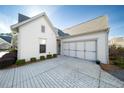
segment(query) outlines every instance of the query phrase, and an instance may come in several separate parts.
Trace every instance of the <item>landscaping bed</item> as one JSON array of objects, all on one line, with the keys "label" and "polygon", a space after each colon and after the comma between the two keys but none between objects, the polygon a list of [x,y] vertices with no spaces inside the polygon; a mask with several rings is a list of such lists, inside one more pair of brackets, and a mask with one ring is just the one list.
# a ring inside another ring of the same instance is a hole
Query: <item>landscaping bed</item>
[{"label": "landscaping bed", "polygon": [[122,81],[124,81],[124,69],[115,65],[107,64],[100,64],[100,67],[107,72],[117,78],[121,80]]},{"label": "landscaping bed", "polygon": [[106,72],[113,71],[121,70],[123,69],[115,65],[107,64],[100,64],[100,66],[103,70],[108,71]]},{"label": "landscaping bed", "polygon": [[124,81],[124,47],[118,47],[115,45],[113,45],[109,47],[109,64],[100,64],[101,68],[110,74],[119,79],[122,81]]},{"label": "landscaping bed", "polygon": [[115,65],[119,67],[124,68],[124,47],[118,47],[114,45],[113,45],[109,47],[109,64]]},{"label": "landscaping bed", "polygon": [[[18,59],[12,54],[8,53],[8,54],[3,56],[2,58],[4,58],[8,57],[6,58],[11,57],[15,57],[16,59],[11,61],[10,59],[10,63],[11,62],[8,66],[7,63],[4,67],[4,65],[0,65],[1,69],[6,68],[13,68],[21,66],[30,64],[43,61],[44,60],[53,59],[51,58],[56,58],[57,56],[57,54],[53,54],[52,56],[52,54],[48,54],[45,58],[45,56],[40,56],[40,59],[36,59],[35,57],[30,58],[30,61],[25,61],[25,59],[16,60]],[[9,61],[5,62],[8,63],[9,63]]]}]

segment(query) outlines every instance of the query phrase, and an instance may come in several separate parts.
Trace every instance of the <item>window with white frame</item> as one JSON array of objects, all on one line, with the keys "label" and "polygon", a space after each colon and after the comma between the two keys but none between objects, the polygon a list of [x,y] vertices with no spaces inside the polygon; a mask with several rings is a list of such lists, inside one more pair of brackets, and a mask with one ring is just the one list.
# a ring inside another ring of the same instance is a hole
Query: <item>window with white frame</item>
[{"label": "window with white frame", "polygon": [[40,39],[39,50],[40,53],[46,53],[46,39]]}]

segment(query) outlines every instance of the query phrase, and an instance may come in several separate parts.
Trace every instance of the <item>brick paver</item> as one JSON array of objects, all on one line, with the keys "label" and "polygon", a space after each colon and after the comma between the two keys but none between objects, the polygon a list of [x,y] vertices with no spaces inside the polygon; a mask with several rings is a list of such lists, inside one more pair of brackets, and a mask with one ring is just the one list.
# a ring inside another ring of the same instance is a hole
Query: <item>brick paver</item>
[{"label": "brick paver", "polygon": [[56,58],[39,62],[23,66],[15,68],[7,69],[0,70],[0,87],[12,87],[16,88],[17,87],[22,88],[26,87],[27,88],[47,88],[45,87],[52,88],[70,88],[68,87],[74,88],[95,87],[95,88],[100,87],[104,88],[105,87],[124,87],[124,82],[121,81],[113,76],[102,70],[101,69],[99,66],[92,62],[86,61],[83,60],[70,57],[63,56],[59,56]]}]

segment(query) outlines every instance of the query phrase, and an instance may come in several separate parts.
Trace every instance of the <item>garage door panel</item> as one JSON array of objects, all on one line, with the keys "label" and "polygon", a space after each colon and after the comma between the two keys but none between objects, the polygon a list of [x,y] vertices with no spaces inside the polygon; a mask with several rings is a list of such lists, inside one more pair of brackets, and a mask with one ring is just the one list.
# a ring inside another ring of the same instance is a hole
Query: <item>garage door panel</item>
[{"label": "garage door panel", "polygon": [[85,50],[88,51],[96,51],[96,42],[94,41],[88,41],[86,42],[85,43]]},{"label": "garage door panel", "polygon": [[67,42],[63,44],[64,49],[63,52],[64,50],[64,55],[71,56],[71,57],[75,57],[79,58],[93,61],[96,60],[96,41],[95,40],[93,41],[81,41]]},{"label": "garage door panel", "polygon": [[70,56],[75,57],[76,51],[70,51]]},{"label": "garage door panel", "polygon": [[69,49],[72,50],[76,50],[75,47],[75,43],[70,43],[69,45]]},{"label": "garage door panel", "polygon": [[96,60],[96,53],[94,52],[86,52],[85,55],[85,59],[90,60]]},{"label": "garage door panel", "polygon": [[84,42],[77,42],[77,50],[84,50]]},{"label": "garage door panel", "polygon": [[84,59],[84,52],[82,51],[77,51],[76,56],[77,54],[77,58],[81,58]]},{"label": "garage door panel", "polygon": [[69,43],[64,43],[63,45],[63,49],[69,49]]},{"label": "garage door panel", "polygon": [[69,51],[68,50],[64,50],[63,53],[64,55],[69,56]]}]

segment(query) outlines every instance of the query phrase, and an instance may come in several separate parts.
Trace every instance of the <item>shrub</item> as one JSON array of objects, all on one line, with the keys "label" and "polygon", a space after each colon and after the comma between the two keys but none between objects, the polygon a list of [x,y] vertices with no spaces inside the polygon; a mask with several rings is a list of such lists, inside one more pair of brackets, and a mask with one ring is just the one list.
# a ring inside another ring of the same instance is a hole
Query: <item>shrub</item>
[{"label": "shrub", "polygon": [[9,50],[10,54],[12,52],[17,52],[17,50],[12,48],[12,49]]},{"label": "shrub", "polygon": [[47,59],[51,59],[52,57],[51,53],[50,55],[49,53],[47,56]]},{"label": "shrub", "polygon": [[124,62],[124,57],[116,57],[116,59],[112,61],[113,63],[113,64],[117,65],[121,65],[122,64],[123,66]]},{"label": "shrub", "polygon": [[56,56],[57,58],[57,54],[53,54],[54,59]]},{"label": "shrub", "polygon": [[111,58],[112,57],[116,57],[120,56],[124,57],[124,47],[118,47],[114,45],[113,45],[109,47],[109,57]]},{"label": "shrub", "polygon": [[2,56],[2,59],[13,58],[14,59],[13,64],[15,64],[17,59],[17,52],[10,52],[12,53],[8,53]]},{"label": "shrub", "polygon": [[109,57],[111,64],[113,64],[119,66],[124,65],[124,47],[120,47],[115,45],[111,45],[109,48]]},{"label": "shrub", "polygon": [[37,58],[33,57],[29,60],[32,62],[36,62],[36,59]]},{"label": "shrub", "polygon": [[45,56],[40,56],[40,60],[45,60]]},{"label": "shrub", "polygon": [[8,66],[12,65],[15,60],[14,58],[1,58],[0,61],[0,68],[4,68]]},{"label": "shrub", "polygon": [[25,64],[25,59],[21,59],[16,61],[16,65],[21,65]]},{"label": "shrub", "polygon": [[98,60],[96,60],[96,64],[100,65],[98,64],[102,63]]}]

